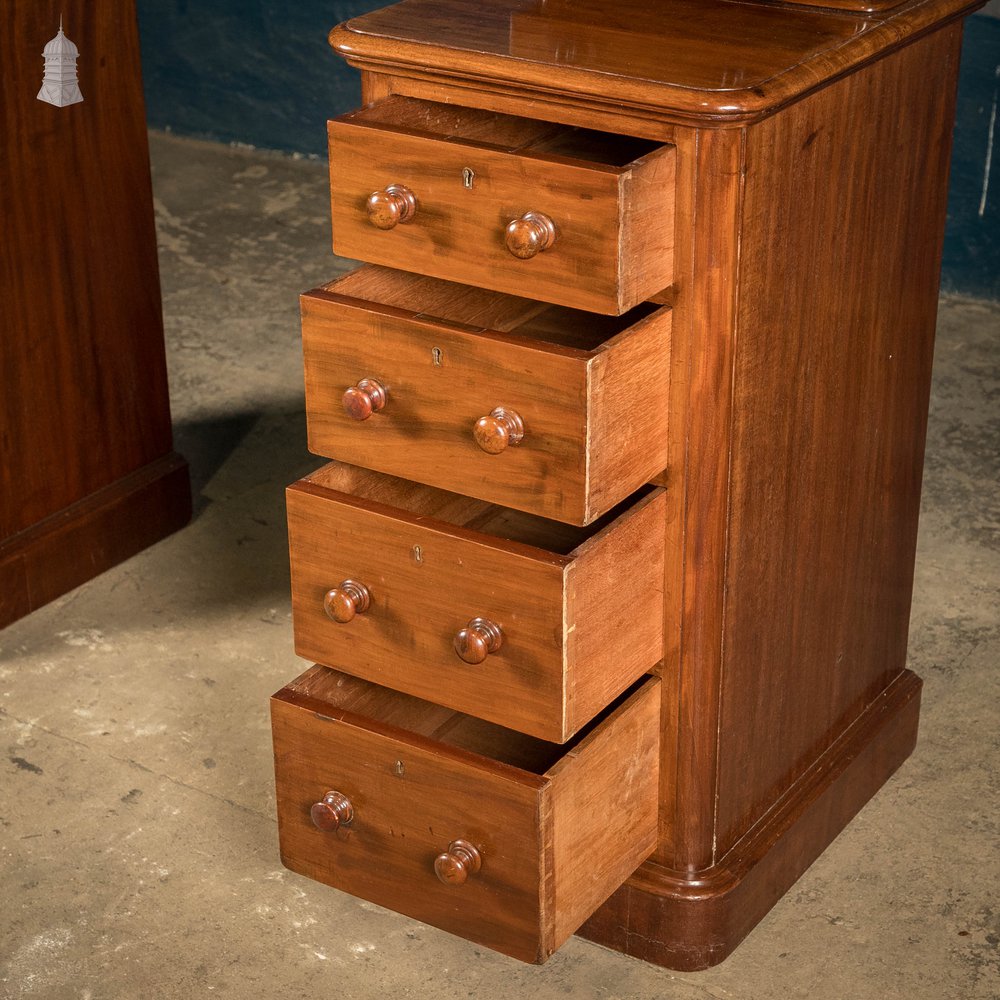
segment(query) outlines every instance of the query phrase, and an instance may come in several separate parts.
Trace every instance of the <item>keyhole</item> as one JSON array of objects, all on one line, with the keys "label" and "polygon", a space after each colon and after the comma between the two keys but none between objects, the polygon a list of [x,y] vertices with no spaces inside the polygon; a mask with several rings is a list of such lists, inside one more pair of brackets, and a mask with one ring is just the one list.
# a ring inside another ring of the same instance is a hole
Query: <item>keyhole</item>
[{"label": "keyhole", "polygon": [[432,347],[432,363],[436,366],[442,366],[442,350],[438,347]]},{"label": "keyhole", "polygon": [[475,173],[470,167],[465,167],[462,172],[463,186],[467,189],[472,189],[474,184]]},{"label": "keyhole", "polygon": [[421,545],[414,545],[412,548],[413,561],[418,565],[422,564],[423,560],[423,555]]}]

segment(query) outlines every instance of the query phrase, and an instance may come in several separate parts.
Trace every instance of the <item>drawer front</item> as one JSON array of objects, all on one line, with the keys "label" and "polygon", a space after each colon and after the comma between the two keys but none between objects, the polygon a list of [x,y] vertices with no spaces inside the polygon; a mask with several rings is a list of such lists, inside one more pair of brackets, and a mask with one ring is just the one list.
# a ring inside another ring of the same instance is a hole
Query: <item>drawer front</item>
[{"label": "drawer front", "polygon": [[[637,689],[575,747],[540,774],[490,758],[488,748],[474,752],[352,712],[317,696],[306,675],[272,698],[279,834],[283,864],[295,871],[525,961],[544,961],[652,852],[656,839],[658,682],[651,679]],[[467,864],[457,873],[447,865],[449,851]],[[436,875],[436,861],[443,856],[449,884]],[[327,685],[352,680],[325,670]],[[452,846],[457,840],[473,848],[464,858]],[[312,806],[323,802],[318,820],[325,830],[313,823]],[[338,819],[328,821],[334,803]]]},{"label": "drawer front", "polygon": [[[369,501],[344,491],[359,477],[366,481],[389,478],[332,464],[343,482],[339,491],[306,479],[287,490],[295,644],[300,656],[550,741],[563,742],[662,658],[663,492],[654,490],[568,555],[495,537],[480,531],[430,519],[419,505],[407,510]],[[364,586],[367,607],[346,621],[332,620],[330,601],[342,599],[348,581]],[[473,665],[459,657],[455,645],[460,633],[479,645],[481,662]],[[500,647],[486,652],[489,633],[470,624],[482,619],[499,629]],[[539,522],[542,543],[554,526]]]},{"label": "drawer front", "polygon": [[[438,138],[349,117],[329,123],[334,251],[340,255],[596,312],[619,314],[668,287],[673,281],[674,150],[663,146],[625,166],[579,161],[567,156],[508,151],[452,137]],[[380,197],[399,199],[401,221],[390,229],[376,228],[369,216],[369,198],[377,191]],[[515,256],[508,243],[535,256],[525,259]]]},{"label": "drawer front", "polygon": [[[319,454],[570,523],[586,525],[658,475],[666,465],[670,310],[665,307],[643,317],[596,350],[583,350],[461,325],[338,294],[337,283],[302,296],[302,329],[310,451]],[[498,410],[516,420],[517,439],[490,436]],[[359,389],[376,382],[382,397],[361,412],[351,404]]]}]

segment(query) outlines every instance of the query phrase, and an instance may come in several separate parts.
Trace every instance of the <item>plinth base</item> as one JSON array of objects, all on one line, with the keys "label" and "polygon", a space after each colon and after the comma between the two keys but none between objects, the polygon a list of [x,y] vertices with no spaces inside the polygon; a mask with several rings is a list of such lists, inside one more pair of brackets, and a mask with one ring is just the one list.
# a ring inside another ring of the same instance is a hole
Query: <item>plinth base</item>
[{"label": "plinth base", "polygon": [[0,543],[0,628],[7,625],[124,560],[185,525],[191,517],[191,497],[187,462],[172,452]]},{"label": "plinth base", "polygon": [[909,670],[902,672],[789,792],[786,798],[714,867],[689,878],[648,861],[578,931],[583,937],[638,958],[678,971],[704,970],[724,960],[912,752],[916,741],[922,681]]}]

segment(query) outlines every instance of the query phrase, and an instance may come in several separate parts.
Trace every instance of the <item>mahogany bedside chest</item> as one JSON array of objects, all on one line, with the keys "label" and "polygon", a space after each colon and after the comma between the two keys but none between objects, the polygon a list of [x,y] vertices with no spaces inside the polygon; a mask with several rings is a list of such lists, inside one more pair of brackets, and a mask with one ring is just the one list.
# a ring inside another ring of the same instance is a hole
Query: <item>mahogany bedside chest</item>
[{"label": "mahogany bedside chest", "polygon": [[317,664],[272,698],[280,842],[287,867],[524,960],[543,961],[573,932],[672,969],[700,969],[722,961],[906,758],[915,744],[921,681],[904,666],[962,17],[980,4],[963,0],[661,0],[409,0],[335,28],[331,44],[362,72],[364,107],[329,123],[334,251],[368,263],[301,298],[309,446],[331,462],[288,489],[295,650]]}]

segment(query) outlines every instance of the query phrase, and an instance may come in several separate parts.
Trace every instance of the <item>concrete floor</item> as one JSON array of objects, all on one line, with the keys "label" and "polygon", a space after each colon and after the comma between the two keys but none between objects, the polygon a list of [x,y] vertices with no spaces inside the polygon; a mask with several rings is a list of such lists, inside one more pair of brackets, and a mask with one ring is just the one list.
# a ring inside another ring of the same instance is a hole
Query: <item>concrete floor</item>
[{"label": "concrete floor", "polygon": [[170,369],[178,449],[191,459],[197,511],[190,527],[0,633],[0,851],[0,997],[15,998],[388,997],[433,998],[653,998],[984,1000],[1000,997],[1000,795],[1000,600],[1000,428],[1000,308],[967,301],[942,302],[910,646],[911,666],[926,680],[922,734],[916,754],[726,963],[706,973],[676,975],[574,938],[541,969],[522,965],[282,870],[277,858],[267,697],[304,666],[292,653],[282,487],[319,463],[306,453],[296,294],[345,267],[330,256],[323,165],[153,135],[152,144]]}]

